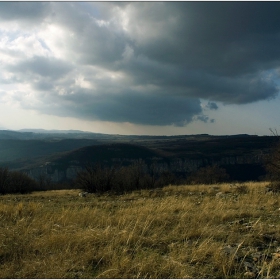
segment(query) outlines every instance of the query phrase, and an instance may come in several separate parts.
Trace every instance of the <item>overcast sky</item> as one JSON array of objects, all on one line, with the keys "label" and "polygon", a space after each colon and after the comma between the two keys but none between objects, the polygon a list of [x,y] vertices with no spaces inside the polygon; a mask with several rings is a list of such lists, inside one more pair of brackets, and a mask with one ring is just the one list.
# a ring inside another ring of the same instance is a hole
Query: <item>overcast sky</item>
[{"label": "overcast sky", "polygon": [[0,129],[44,128],[49,129],[74,129],[113,134],[147,134],[162,135],[206,133],[216,135],[247,133],[251,134],[270,135],[269,127],[280,130],[280,100],[279,96],[280,72],[280,2],[0,2]]}]

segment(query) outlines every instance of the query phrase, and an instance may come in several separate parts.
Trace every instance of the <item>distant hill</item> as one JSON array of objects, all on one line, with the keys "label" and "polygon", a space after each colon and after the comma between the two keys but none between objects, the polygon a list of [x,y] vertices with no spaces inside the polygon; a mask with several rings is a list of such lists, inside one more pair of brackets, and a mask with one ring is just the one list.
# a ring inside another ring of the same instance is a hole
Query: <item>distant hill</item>
[{"label": "distant hill", "polygon": [[20,140],[33,139],[34,137],[33,133],[31,132],[20,132],[8,130],[0,130],[0,139],[8,140],[9,139],[16,139]]},{"label": "distant hill", "polygon": [[87,132],[76,130],[55,130],[33,129],[23,129],[21,130],[16,131],[10,130],[0,130],[0,139],[27,140],[32,140],[36,139],[40,140],[47,139],[99,139],[111,139],[115,137],[112,135],[103,134],[99,133]]},{"label": "distant hill", "polygon": [[92,132],[87,132],[79,130],[53,130],[37,129],[21,129],[17,131],[20,132],[25,132],[42,133],[48,134],[61,133],[68,133],[66,134],[71,133],[90,133]]},{"label": "distant hill", "polygon": [[27,160],[31,160],[38,157],[48,157],[54,154],[73,150],[82,147],[96,144],[100,144],[97,140],[91,139],[73,139],[51,140],[29,140],[7,139],[0,139],[0,165],[1,163],[5,164],[7,162],[16,161],[25,159]]},{"label": "distant hill", "polygon": [[105,144],[85,147],[69,152],[68,152],[49,158],[53,164],[61,166],[68,166],[72,164],[79,165],[84,167],[89,164],[102,163],[110,166],[113,165],[127,165],[139,159],[143,159],[145,162],[150,161],[150,162],[155,159],[166,159],[157,152],[145,147],[131,144],[116,143],[114,144]]},{"label": "distant hill", "polygon": [[150,161],[154,159],[161,161],[167,162],[179,160],[201,160],[209,162],[218,161],[222,158],[249,158],[260,157],[264,154],[268,154],[271,148],[277,140],[275,137],[262,137],[254,136],[250,137],[246,136],[243,137],[239,136],[233,137],[211,137],[190,139],[186,138],[177,139],[171,138],[164,139],[136,140],[126,143],[113,142],[104,144],[96,144],[92,146],[83,147],[76,150],[52,156],[49,160],[57,164],[69,165],[70,162],[78,162],[82,165],[90,162],[94,163],[98,162],[110,165],[118,161],[124,164],[138,159],[142,159],[146,161]]},{"label": "distant hill", "polygon": [[81,131],[65,131],[55,130],[47,131],[39,129],[30,131],[24,130],[20,131],[0,130],[0,166],[6,166],[11,169],[26,170],[41,168],[43,173],[46,163],[66,172],[69,166],[83,167],[87,164],[99,162],[106,165],[128,165],[142,158],[146,163],[156,162],[159,170],[165,171],[169,170],[178,173],[192,172],[200,167],[215,164],[224,167],[236,177],[241,180],[248,179],[246,174],[253,174],[249,179],[254,180],[265,173],[262,164],[263,155],[267,154],[279,139],[273,136],[254,136],[245,134],[235,135],[214,136],[206,134],[194,135],[161,136],[127,135],[111,135],[85,132]]}]

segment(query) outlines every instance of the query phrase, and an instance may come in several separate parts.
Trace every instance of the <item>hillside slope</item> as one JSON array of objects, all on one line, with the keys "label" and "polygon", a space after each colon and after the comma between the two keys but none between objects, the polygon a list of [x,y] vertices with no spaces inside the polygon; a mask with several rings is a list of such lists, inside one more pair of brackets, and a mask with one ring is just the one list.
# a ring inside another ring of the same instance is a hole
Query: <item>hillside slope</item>
[{"label": "hillside slope", "polygon": [[158,172],[168,171],[184,176],[204,166],[216,164],[226,169],[230,176],[234,180],[256,180],[261,176],[265,176],[265,171],[263,167],[263,159],[270,151],[274,144],[278,141],[278,137],[264,137],[245,135],[222,136],[198,135],[180,136],[116,136],[110,140],[105,139],[60,139],[38,140],[0,140],[0,166],[6,166],[11,169],[23,170],[35,178],[42,174],[47,174],[51,176],[54,181],[74,178],[77,171],[89,164],[101,163],[102,165],[115,166],[130,165],[141,158],[147,165],[154,163]]},{"label": "hillside slope", "polygon": [[57,154],[50,157],[44,158],[45,162],[41,162],[40,166],[34,166],[27,171],[30,176],[35,178],[42,174],[48,174],[53,181],[61,181],[75,178],[78,171],[82,169],[87,165],[99,163],[106,166],[121,166],[133,164],[140,159],[148,166],[153,163],[153,170],[158,173],[168,171],[178,175],[186,176],[202,167],[214,164],[226,169],[227,173],[230,175],[230,179],[240,181],[257,180],[266,173],[263,163],[264,156],[270,152],[271,148],[277,139],[272,137],[205,137],[196,139],[164,139],[150,140],[134,141],[135,144],[117,143],[105,144],[85,147],[69,152]]}]

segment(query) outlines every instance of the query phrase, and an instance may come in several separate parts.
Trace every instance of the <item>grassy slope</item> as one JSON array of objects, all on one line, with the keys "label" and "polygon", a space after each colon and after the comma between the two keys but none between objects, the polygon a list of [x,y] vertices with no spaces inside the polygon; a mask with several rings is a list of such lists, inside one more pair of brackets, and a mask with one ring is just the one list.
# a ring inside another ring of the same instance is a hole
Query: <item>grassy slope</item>
[{"label": "grassy slope", "polygon": [[[279,278],[280,262],[277,253],[280,241],[279,209],[280,205],[280,195],[264,195],[265,183],[247,183],[248,193],[238,194],[244,189],[232,188],[228,185],[208,186],[192,186],[166,187],[160,190],[144,190],[120,196],[92,195],[82,198],[78,196],[79,190],[49,191],[25,195],[8,195],[0,197],[0,215],[1,219],[0,236],[0,278],[240,278],[252,276],[246,263],[250,263],[257,269],[259,278],[271,277]],[[217,197],[216,193],[221,191],[226,197]]]}]

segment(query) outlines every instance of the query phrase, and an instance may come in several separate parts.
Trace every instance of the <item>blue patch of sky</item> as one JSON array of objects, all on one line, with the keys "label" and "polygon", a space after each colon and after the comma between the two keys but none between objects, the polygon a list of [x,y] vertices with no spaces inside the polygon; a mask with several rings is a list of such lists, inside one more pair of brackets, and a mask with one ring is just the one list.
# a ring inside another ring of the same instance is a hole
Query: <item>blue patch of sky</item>
[{"label": "blue patch of sky", "polygon": [[276,69],[271,69],[263,71],[262,75],[264,79],[267,79],[273,81],[279,88],[280,90],[280,72],[278,68],[278,70]]},{"label": "blue patch of sky", "polygon": [[38,40],[43,48],[46,49],[51,52],[51,50],[50,49],[42,39],[38,38]]},{"label": "blue patch of sky", "polygon": [[18,37],[12,34],[17,34],[15,33],[19,34],[19,32],[12,32],[10,31],[8,32],[0,28],[0,36],[1,38],[6,37],[8,37],[10,42],[11,41],[12,41],[10,38],[15,38]]},{"label": "blue patch of sky", "polygon": [[2,38],[6,36],[8,37],[8,41],[11,42],[15,40],[20,37],[29,36],[30,36],[30,34],[24,33],[20,31],[9,31],[1,30],[1,27],[0,29],[0,37],[2,37]]}]

